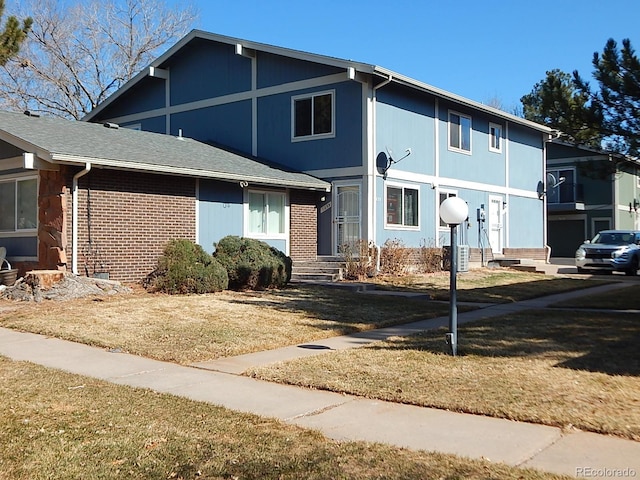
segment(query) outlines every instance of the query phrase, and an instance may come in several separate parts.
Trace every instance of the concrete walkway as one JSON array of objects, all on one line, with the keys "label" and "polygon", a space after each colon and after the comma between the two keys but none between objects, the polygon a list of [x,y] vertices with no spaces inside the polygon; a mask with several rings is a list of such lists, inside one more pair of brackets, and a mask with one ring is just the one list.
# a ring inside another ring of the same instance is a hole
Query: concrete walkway
[{"label": "concrete walkway", "polygon": [[[564,432],[558,428],[366,399],[358,397],[270,383],[236,375],[247,367],[321,352],[358,346],[394,335],[403,335],[448,324],[445,317],[352,335],[332,338],[321,342],[198,364],[197,368],[152,360],[128,354],[118,353],[48,337],[0,328],[0,354],[12,359],[28,361],[49,367],[129,386],[146,388],[227,407],[231,409],[280,419],[285,422],[319,430],[329,437],[338,440],[361,440],[386,443],[402,447],[455,454],[587,478],[640,477],[640,442],[582,432]],[[506,305],[495,305],[472,312],[460,313],[458,318],[461,323],[531,308],[541,308],[561,299],[605,291],[626,286],[622,284],[612,284],[584,290]]]}]

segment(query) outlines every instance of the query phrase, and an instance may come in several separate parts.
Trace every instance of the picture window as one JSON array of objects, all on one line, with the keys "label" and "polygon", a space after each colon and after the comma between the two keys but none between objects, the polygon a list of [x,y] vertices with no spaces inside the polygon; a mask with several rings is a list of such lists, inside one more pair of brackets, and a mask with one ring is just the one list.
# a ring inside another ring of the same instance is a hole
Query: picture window
[{"label": "picture window", "polygon": [[410,227],[417,227],[419,224],[419,200],[418,202],[419,193],[418,189],[399,186],[388,186],[386,192],[386,220],[387,225]]}]

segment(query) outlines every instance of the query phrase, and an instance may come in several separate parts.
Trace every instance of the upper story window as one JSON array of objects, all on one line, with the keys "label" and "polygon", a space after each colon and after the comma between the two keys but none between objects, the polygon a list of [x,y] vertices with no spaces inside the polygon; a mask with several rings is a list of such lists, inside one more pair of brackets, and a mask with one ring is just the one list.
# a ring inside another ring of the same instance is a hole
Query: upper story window
[{"label": "upper story window", "polygon": [[20,178],[4,181],[0,179],[0,232],[13,232],[31,230],[37,229],[37,200],[38,202],[37,182],[37,178]]},{"label": "upper story window", "polygon": [[547,195],[547,203],[573,203],[581,199],[578,199],[576,194],[577,188],[575,181],[575,171],[572,167],[571,169],[551,169],[547,170],[547,183],[546,187]]},{"label": "upper story window", "polygon": [[418,207],[419,203],[418,199],[419,195],[418,189],[401,186],[393,186],[389,185],[386,189],[386,224],[389,226],[412,227],[418,227],[419,223],[419,212]]},{"label": "upper story window", "polygon": [[248,196],[249,211],[248,218],[248,231],[249,235],[266,236],[281,235],[285,234],[285,219],[286,213],[285,209],[286,203],[285,194],[278,192],[271,192],[249,191]]},{"label": "upper story window", "polygon": [[457,150],[466,153],[471,153],[471,131],[472,121],[471,117],[455,112],[449,112],[449,148],[452,150]]},{"label": "upper story window", "polygon": [[292,138],[295,140],[303,140],[334,137],[334,91],[329,91],[306,95],[301,95],[292,97]]},{"label": "upper story window", "polygon": [[502,150],[502,126],[494,123],[489,123],[489,150],[493,152],[500,153]]}]

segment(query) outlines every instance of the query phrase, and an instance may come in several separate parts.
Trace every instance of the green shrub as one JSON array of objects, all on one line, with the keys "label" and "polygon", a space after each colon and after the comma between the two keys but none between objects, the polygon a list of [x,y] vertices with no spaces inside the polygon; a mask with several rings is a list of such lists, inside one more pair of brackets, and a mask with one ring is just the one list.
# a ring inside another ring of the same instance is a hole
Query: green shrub
[{"label": "green shrub", "polygon": [[199,245],[185,239],[177,239],[169,242],[165,247],[162,255],[158,261],[157,269],[149,275],[144,283],[146,288],[171,294],[206,293],[222,291],[228,287],[228,276],[225,268]]},{"label": "green shrub", "polygon": [[290,258],[278,250],[259,240],[235,236],[226,236],[215,245],[214,257],[226,268],[229,280],[229,288],[238,290],[247,289],[256,290],[281,287],[287,284],[291,277],[292,262]]}]

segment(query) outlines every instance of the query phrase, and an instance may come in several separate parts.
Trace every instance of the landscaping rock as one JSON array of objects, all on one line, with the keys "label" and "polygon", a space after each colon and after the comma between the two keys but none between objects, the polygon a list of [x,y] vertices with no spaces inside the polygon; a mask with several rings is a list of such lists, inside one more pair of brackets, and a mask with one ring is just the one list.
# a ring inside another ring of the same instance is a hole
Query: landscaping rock
[{"label": "landscaping rock", "polygon": [[40,302],[44,300],[54,300],[61,301],[93,296],[111,295],[132,292],[131,288],[122,285],[115,281],[84,277],[62,272],[55,272],[57,281],[53,281],[52,275],[42,275],[38,271],[28,273],[24,278],[18,279],[16,283],[12,286],[0,291],[0,298],[22,301],[31,301]]}]

